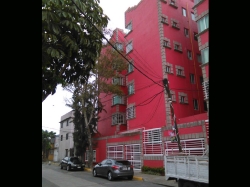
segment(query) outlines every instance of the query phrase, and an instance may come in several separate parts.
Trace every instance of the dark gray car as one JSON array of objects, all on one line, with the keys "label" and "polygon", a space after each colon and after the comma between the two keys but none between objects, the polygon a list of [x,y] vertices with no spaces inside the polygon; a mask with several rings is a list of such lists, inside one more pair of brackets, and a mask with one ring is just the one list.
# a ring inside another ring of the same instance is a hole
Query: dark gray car
[{"label": "dark gray car", "polygon": [[78,157],[67,157],[63,158],[60,164],[61,168],[61,169],[66,168],[68,171],[73,170],[84,170],[85,166],[85,164],[84,164],[80,161]]},{"label": "dark gray car", "polygon": [[107,177],[109,181],[116,179],[114,178],[122,177],[126,177],[130,180],[132,180],[134,175],[134,172],[133,167],[129,161],[127,160],[110,159],[106,159],[94,166],[93,171],[93,175],[94,177],[98,176],[102,176]]}]

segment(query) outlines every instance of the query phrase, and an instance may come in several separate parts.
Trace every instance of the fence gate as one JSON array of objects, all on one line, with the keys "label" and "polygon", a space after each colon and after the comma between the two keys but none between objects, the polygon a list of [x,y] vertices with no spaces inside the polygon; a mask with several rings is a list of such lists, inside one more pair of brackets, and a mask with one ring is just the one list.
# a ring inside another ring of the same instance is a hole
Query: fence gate
[{"label": "fence gate", "polygon": [[134,170],[141,170],[141,149],[140,144],[133,144],[129,145],[125,145],[125,159],[129,160],[133,166],[134,168]]}]

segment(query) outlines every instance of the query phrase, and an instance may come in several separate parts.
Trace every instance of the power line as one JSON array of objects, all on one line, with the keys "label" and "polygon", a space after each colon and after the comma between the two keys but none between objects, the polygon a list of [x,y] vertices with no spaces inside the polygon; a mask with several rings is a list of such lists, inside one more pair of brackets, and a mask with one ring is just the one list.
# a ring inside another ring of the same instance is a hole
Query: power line
[{"label": "power line", "polygon": [[142,74],[156,84],[157,84],[162,87],[164,86],[162,85],[161,85],[156,82],[145,74],[133,64],[121,53],[120,52],[120,51],[116,49],[117,48],[113,46],[109,41],[103,34],[103,33],[98,30],[97,28],[89,19],[82,11],[74,1],[75,0],[71,0],[75,5],[80,12],[82,13],[89,22],[98,32],[108,43],[110,46],[111,44],[111,47],[117,51],[120,55],[136,69]]}]

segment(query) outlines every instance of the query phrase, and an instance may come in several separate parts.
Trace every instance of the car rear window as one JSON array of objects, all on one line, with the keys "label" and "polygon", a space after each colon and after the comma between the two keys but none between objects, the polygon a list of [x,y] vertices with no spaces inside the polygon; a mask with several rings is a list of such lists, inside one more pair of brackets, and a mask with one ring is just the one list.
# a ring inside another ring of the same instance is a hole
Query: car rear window
[{"label": "car rear window", "polygon": [[77,158],[70,158],[70,161],[74,163],[75,164],[81,163],[79,162],[81,161]]},{"label": "car rear window", "polygon": [[128,161],[116,161],[115,164],[118,165],[130,165],[130,162]]}]

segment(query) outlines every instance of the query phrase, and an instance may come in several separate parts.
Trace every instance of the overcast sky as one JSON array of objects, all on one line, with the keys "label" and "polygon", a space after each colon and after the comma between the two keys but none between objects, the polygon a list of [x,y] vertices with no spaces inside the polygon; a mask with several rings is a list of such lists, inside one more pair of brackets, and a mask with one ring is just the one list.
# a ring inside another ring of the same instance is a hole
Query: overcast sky
[{"label": "overcast sky", "polygon": [[[63,90],[61,86],[58,86],[55,94],[53,95],[48,96],[44,102],[42,104],[42,129],[56,132],[56,134],[59,134],[60,125],[59,123],[62,115],[63,115],[72,110],[72,109],[66,106],[65,103],[65,99],[67,98],[71,98],[71,94],[68,92]],[[100,0],[100,5],[103,9],[105,15],[106,14],[110,19],[108,26],[108,29],[112,29],[119,28],[125,30],[125,12],[128,8],[138,4],[141,0]]]}]

